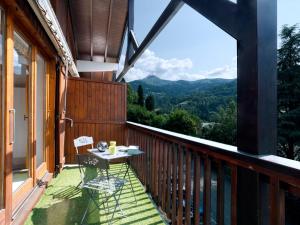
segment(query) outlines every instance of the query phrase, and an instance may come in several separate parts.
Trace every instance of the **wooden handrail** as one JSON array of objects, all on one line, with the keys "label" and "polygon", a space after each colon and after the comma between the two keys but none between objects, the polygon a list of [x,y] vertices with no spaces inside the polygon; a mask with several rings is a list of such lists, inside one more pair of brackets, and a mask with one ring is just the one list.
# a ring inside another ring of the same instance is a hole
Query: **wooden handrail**
[{"label": "wooden handrail", "polygon": [[277,156],[273,155],[265,155],[259,156],[253,155],[246,153],[237,150],[237,147],[203,139],[165,130],[144,125],[131,122],[127,122],[126,124],[129,129],[133,129],[149,134],[154,135],[163,139],[167,141],[171,141],[174,143],[181,144],[190,147],[190,146],[197,147],[196,150],[201,151],[201,152],[210,156],[216,156],[216,157],[229,162],[235,165],[255,170],[256,169],[262,172],[274,174],[274,172],[280,173],[284,176],[288,176],[295,180],[300,187],[300,162]]}]

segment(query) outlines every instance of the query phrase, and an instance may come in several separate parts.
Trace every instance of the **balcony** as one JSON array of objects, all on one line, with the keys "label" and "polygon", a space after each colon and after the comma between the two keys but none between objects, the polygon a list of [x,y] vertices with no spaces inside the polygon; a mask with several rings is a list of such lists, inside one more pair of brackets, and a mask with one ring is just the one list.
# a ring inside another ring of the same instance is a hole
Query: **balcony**
[{"label": "balcony", "polygon": [[[40,186],[50,180],[55,172],[60,173],[50,183],[43,196],[28,217],[26,224],[79,224],[87,199],[85,195],[77,186],[79,182],[79,172],[76,164],[73,140],[82,135],[92,136],[96,140],[115,140],[122,145],[139,145],[145,154],[131,161],[132,173],[136,176],[134,182],[138,200],[137,205],[131,203],[133,198],[126,189],[122,194],[122,205],[127,217],[113,221],[120,224],[160,224],[166,222],[172,224],[265,225],[300,224],[298,213],[300,202],[300,163],[275,156],[277,119],[276,92],[277,81],[276,66],[277,59],[276,2],[253,0],[253,4],[249,1],[215,1],[183,0],[171,0],[141,42],[137,42],[134,31],[134,0],[114,1],[52,1],[20,0],[3,0],[1,4],[5,16],[4,33],[3,69],[6,75],[2,76],[3,90],[3,138],[4,149],[0,155],[0,178],[4,178],[0,185],[0,224],[21,224],[44,190]],[[189,6],[227,33],[237,41],[238,72],[237,93],[237,130],[238,148],[171,132],[126,121],[127,87],[123,81],[124,77],[159,34],[168,24],[183,5]],[[31,55],[23,57],[32,60],[23,71],[30,71],[30,85],[24,84],[30,94],[19,95],[28,106],[29,116],[21,115],[22,122],[28,117],[29,134],[24,143],[29,143],[28,151],[24,150],[26,161],[25,165],[30,173],[25,184],[14,193],[12,189],[13,153],[16,148],[15,137],[15,108],[14,72],[14,47],[19,47],[19,53],[25,50],[14,36],[15,30],[21,32],[32,47]],[[45,54],[47,69],[44,74],[48,84],[35,86],[38,68],[37,53]],[[87,222],[92,224],[107,223],[107,214],[95,211]],[[116,68],[120,62],[127,30],[127,47],[124,69],[117,74]],[[34,99],[38,87],[42,87],[46,105],[37,103]],[[37,126],[36,109],[43,110],[46,119],[41,126]],[[44,155],[42,164],[38,167],[36,152]],[[38,131],[37,127],[45,127],[45,137]],[[45,141],[46,145],[36,146],[37,141]],[[121,165],[114,165],[113,171]]]},{"label": "balcony", "polygon": [[[138,124],[127,122],[126,127],[127,144],[138,144],[145,153],[133,159],[131,165],[136,176],[134,184],[138,200],[137,205],[132,204],[132,197],[127,188],[122,194],[121,206],[127,217],[115,219],[116,224],[162,224],[167,221],[173,224],[237,224],[238,214],[238,206],[242,195],[250,194],[251,190],[249,187],[249,193],[239,193],[239,171],[243,170],[255,172],[259,180],[261,187],[259,195],[260,202],[259,209],[264,212],[263,216],[257,216],[269,224],[298,224],[297,210],[300,200],[300,163],[273,155],[255,156],[237,151],[236,147],[192,137]],[[26,224],[76,224],[80,219],[84,209],[85,196],[76,186],[79,182],[79,173],[77,168],[71,167],[65,167],[61,174],[51,182],[46,192],[29,217]],[[106,215],[102,212],[94,212],[90,219],[92,224],[106,221]],[[119,165],[113,165],[112,170],[117,169]]]}]

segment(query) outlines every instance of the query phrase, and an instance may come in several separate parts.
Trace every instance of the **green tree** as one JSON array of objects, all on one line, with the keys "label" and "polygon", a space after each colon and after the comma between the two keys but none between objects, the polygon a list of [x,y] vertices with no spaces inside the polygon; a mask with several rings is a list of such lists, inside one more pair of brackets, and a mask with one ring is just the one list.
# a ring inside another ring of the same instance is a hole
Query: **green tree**
[{"label": "green tree", "polygon": [[160,128],[164,128],[168,117],[167,115],[158,115],[154,112],[151,112],[146,109],[146,108],[139,105],[129,104],[127,108],[127,117],[129,121],[138,123],[155,127]]},{"label": "green tree", "polygon": [[169,117],[166,122],[165,127],[168,130],[188,135],[192,135],[195,136],[199,133],[201,122],[199,118],[189,113],[185,110],[179,109],[175,109],[170,113]]},{"label": "green tree", "polygon": [[297,26],[298,25],[290,26],[285,25],[282,29],[280,35],[282,43],[280,48],[278,51],[278,145],[279,155],[284,156],[290,159],[299,159],[299,153],[297,157],[296,151],[300,143],[300,64],[300,32]]},{"label": "green tree", "polygon": [[237,119],[237,107],[236,102],[232,101],[225,107],[220,107],[219,110],[212,115],[212,119],[213,123],[207,124],[202,130],[202,136],[207,139],[223,143],[232,145],[236,145],[237,129],[236,123]]},{"label": "green tree", "polygon": [[127,104],[136,104],[137,102],[138,97],[136,92],[133,90],[130,84],[128,84],[127,87]]},{"label": "green tree", "polygon": [[140,85],[139,85],[137,90],[138,98],[138,103],[137,101],[138,105],[143,106],[144,106],[144,94],[143,87]]},{"label": "green tree", "polygon": [[291,26],[285,25],[283,26],[280,34],[281,42],[281,46],[279,50],[278,51],[278,67],[279,71],[283,71],[288,70],[298,65],[299,65],[300,61],[300,34],[297,23],[296,25]]},{"label": "green tree", "polygon": [[147,110],[152,111],[154,110],[155,106],[155,101],[153,95],[149,94],[151,95],[148,95],[145,101],[145,105]]}]

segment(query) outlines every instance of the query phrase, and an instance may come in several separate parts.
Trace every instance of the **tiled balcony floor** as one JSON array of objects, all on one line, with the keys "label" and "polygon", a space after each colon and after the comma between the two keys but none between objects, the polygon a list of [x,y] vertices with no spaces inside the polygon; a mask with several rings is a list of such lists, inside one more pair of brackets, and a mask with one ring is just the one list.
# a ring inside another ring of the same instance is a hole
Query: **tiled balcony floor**
[{"label": "tiled balcony floor", "polygon": [[[76,187],[80,180],[78,167],[66,167],[59,175],[50,182],[46,191],[26,221],[25,225],[63,225],[80,224],[81,219],[88,202],[88,197],[86,192]],[[151,225],[165,224],[161,218],[159,213],[145,192],[143,187],[137,178],[132,174],[133,180],[132,180],[136,195],[137,200],[137,204],[135,204],[134,198],[130,190],[130,186],[127,184],[122,192],[120,203],[126,217],[125,218],[119,213],[116,214],[112,224],[132,225],[136,224]],[[90,209],[92,212],[88,217],[85,224],[108,224],[108,219],[111,215],[107,215],[103,209],[99,211],[95,210],[95,206],[91,204]],[[110,169],[115,170],[121,165],[115,165]],[[115,202],[111,201],[111,205]]]}]

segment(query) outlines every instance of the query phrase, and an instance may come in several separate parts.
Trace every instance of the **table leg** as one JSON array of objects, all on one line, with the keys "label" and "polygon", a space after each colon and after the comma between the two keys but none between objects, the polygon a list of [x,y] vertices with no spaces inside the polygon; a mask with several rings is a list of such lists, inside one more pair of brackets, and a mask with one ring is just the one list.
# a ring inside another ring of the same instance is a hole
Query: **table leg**
[{"label": "table leg", "polygon": [[124,177],[125,180],[126,174],[128,176],[129,180],[130,187],[134,198],[135,200],[135,204],[137,204],[137,201],[134,189],[132,183],[131,177],[129,169],[130,169],[130,161],[128,158],[126,165],[126,171]]}]

